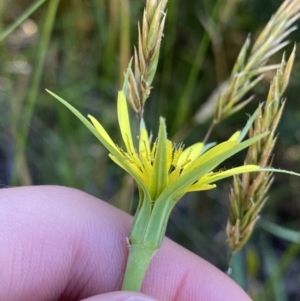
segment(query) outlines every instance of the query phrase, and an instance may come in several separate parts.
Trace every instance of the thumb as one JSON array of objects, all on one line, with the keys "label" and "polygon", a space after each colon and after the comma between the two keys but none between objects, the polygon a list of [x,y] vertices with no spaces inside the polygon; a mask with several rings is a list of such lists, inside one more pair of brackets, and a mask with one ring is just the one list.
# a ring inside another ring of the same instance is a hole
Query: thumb
[{"label": "thumb", "polygon": [[83,301],[159,301],[158,299],[150,297],[140,293],[132,292],[118,291],[120,292],[114,292],[98,295],[81,300]]}]

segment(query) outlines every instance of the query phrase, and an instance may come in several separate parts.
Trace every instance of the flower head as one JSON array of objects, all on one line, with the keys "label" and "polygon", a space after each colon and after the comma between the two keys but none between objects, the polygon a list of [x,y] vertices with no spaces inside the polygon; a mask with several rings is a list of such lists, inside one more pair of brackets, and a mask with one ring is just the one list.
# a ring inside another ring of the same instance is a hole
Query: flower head
[{"label": "flower head", "polygon": [[215,182],[224,178],[237,174],[248,172],[258,171],[260,167],[256,165],[246,165],[221,171],[213,172],[213,169],[219,165],[224,160],[253,143],[262,137],[262,136],[243,142],[240,141],[245,132],[237,132],[231,136],[229,140],[212,147],[210,145],[206,146],[200,142],[186,148],[181,144],[176,144],[167,139],[166,128],[164,119],[160,117],[160,123],[158,137],[156,141],[151,144],[149,140],[149,136],[143,120],[141,121],[139,138],[136,147],[134,144],[129,119],[127,103],[124,93],[121,91],[118,96],[118,119],[121,133],[125,148],[124,150],[116,145],[102,126],[93,116],[88,116],[97,132],[97,136],[110,152],[110,158],[117,164],[126,171],[131,174],[145,194],[149,194],[151,201],[155,202],[160,196],[166,192],[172,195],[174,199],[177,199],[187,192],[194,191],[207,190],[216,187]]},{"label": "flower head", "polygon": [[206,145],[200,142],[186,148],[181,144],[176,144],[167,139],[166,127],[164,118],[160,118],[159,130],[157,139],[151,144],[143,119],[141,120],[139,137],[135,146],[131,129],[126,98],[124,92],[120,91],[118,95],[118,118],[121,134],[125,147],[124,149],[116,145],[100,123],[94,117],[89,116],[91,122],[87,119],[77,110],[67,102],[52,92],[47,91],[73,112],[110,152],[109,156],[112,160],[127,172],[136,180],[140,196],[139,205],[134,220],[129,237],[131,245],[140,245],[150,250],[157,250],[161,244],[165,231],[169,215],[177,201],[187,192],[206,190],[216,187],[215,182],[222,179],[238,174],[262,170],[259,165],[245,165],[225,170],[214,171],[217,166],[229,157],[246,148],[267,135],[269,133],[263,133],[242,142],[254,120],[255,113],[249,120],[243,130],[235,133],[226,141],[216,145],[212,144]]}]

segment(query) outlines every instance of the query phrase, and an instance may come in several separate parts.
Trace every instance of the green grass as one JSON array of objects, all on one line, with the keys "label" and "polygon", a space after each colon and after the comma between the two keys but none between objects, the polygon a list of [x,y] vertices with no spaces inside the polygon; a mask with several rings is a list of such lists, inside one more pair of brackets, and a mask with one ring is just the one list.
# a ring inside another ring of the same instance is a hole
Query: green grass
[{"label": "green grass", "polygon": [[[116,96],[122,81],[123,72],[137,40],[137,22],[141,16],[143,1],[124,1],[120,6],[118,1],[89,0],[67,1],[23,1],[13,0],[0,5],[0,166],[7,165],[0,170],[0,185],[55,184],[77,187],[130,212],[132,196],[132,181],[108,159],[107,152],[76,118],[44,90],[49,89],[68,101],[85,115],[89,113],[98,118],[121,145],[116,116]],[[195,1],[189,6],[178,0],[170,0],[168,6],[168,16],[157,75],[154,80],[152,94],[146,105],[145,118],[149,129],[157,133],[159,116],[166,117],[170,136],[179,142],[184,138],[187,145],[203,139],[209,126],[209,120],[200,125],[191,122],[195,112],[207,100],[218,84],[228,76],[240,49],[249,32],[256,36],[282,1],[236,1],[229,12],[224,10],[223,1]],[[257,226],[252,239],[233,263],[234,276],[256,300],[300,300],[299,290],[294,292],[297,279],[291,276],[292,266],[299,263],[299,242],[285,240],[269,232],[263,227]],[[182,199],[171,217],[168,230],[169,236],[222,269],[227,270],[228,251],[226,246],[224,230],[228,214],[228,195],[231,183],[227,181],[219,184],[217,189],[206,193],[189,194]],[[300,131],[299,88],[300,61],[298,52],[289,88],[286,93],[287,105],[278,131],[279,136],[274,155],[274,166],[300,172]],[[267,204],[262,213],[263,219],[288,229],[299,229],[300,222],[299,189],[299,179],[277,174]],[[226,120],[215,128],[210,141],[222,141],[247,121],[246,113],[252,113],[259,102],[265,100],[271,76],[267,76],[253,91],[256,96],[255,100],[242,111]],[[239,155],[226,163],[227,168],[240,164],[244,156]],[[291,40],[299,41],[299,30],[292,35]],[[280,62],[281,53],[271,61]],[[286,50],[291,51],[292,44]]]}]

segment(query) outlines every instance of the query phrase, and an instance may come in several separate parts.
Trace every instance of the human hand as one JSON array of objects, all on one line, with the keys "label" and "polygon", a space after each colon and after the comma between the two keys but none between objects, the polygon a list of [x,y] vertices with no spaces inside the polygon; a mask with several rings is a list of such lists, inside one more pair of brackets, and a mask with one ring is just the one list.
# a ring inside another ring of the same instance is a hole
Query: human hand
[{"label": "human hand", "polygon": [[0,189],[0,301],[52,301],[56,300],[63,301],[79,300],[94,301],[145,301],[156,300],[173,301],[177,300],[184,301],[250,301],[249,297],[226,275],[207,262],[168,239],[164,240],[162,247],[154,258],[148,271],[141,291],[149,296],[137,293],[118,291],[121,285],[126,263],[127,249],[125,238],[128,234],[132,218],[127,214],[83,192],[70,188],[54,186],[27,187]]}]

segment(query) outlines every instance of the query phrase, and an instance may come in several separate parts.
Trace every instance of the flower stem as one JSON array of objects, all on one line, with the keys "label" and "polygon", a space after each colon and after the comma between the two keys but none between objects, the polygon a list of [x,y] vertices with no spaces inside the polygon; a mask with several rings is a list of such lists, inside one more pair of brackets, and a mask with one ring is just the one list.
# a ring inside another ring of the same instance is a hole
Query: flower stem
[{"label": "flower stem", "polygon": [[134,244],[130,246],[128,259],[124,278],[122,288],[122,290],[131,291],[140,291],[145,275],[149,265],[157,250],[153,250],[139,243],[138,244]]}]

